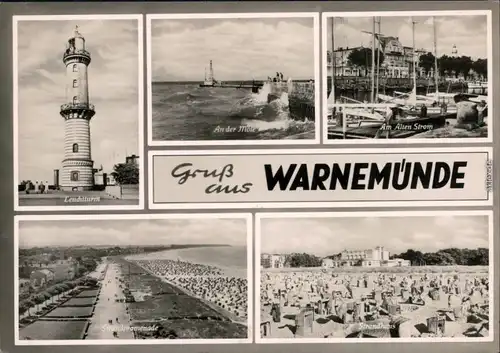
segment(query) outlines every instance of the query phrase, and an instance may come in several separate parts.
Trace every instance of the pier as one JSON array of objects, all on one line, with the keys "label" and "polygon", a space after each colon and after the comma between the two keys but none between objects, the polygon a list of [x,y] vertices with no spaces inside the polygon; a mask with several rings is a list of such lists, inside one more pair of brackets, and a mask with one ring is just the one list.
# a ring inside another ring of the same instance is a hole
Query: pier
[{"label": "pier", "polygon": [[200,87],[227,88],[244,89],[251,89],[256,92],[263,86],[263,82],[257,82],[251,83],[243,82],[239,84],[237,83],[220,83],[206,84],[204,83],[200,84]]}]

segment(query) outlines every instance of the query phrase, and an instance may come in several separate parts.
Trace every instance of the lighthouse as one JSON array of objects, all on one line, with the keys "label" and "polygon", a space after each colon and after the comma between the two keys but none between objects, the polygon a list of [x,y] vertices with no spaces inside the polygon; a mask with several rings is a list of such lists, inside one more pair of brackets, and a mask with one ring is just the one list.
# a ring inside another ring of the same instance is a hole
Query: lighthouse
[{"label": "lighthouse", "polygon": [[79,191],[92,190],[94,185],[93,164],[91,153],[90,121],[95,113],[94,106],[89,102],[88,79],[88,67],[91,61],[90,53],[86,49],[84,37],[80,34],[76,25],[73,37],[69,38],[62,60],[66,68],[65,102],[60,109],[60,114],[63,118],[65,126],[64,145],[64,158],[62,165],[60,186],[63,191]]}]

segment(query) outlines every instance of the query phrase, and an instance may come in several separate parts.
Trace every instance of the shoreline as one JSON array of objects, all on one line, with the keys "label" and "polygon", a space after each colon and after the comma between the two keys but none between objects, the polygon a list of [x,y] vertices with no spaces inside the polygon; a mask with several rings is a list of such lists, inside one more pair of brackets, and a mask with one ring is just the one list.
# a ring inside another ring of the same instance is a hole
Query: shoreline
[{"label": "shoreline", "polygon": [[[130,261],[152,261],[159,260],[157,261],[168,260],[175,261],[179,260],[186,263],[210,266],[214,267],[223,271],[226,276],[230,277],[234,277],[242,279],[248,279],[248,268],[231,268],[227,266],[223,266],[215,263],[211,261],[194,261],[187,259],[180,254],[179,251],[186,250],[198,249],[215,248],[233,248],[232,246],[226,245],[217,245],[215,246],[207,246],[203,247],[199,246],[195,247],[189,247],[177,249],[167,249],[148,253],[140,254],[128,255],[124,257],[125,260]],[[174,255],[171,256],[164,256],[160,258],[148,258],[148,255],[160,253],[164,254],[169,253]],[[145,258],[141,258],[142,255]]]}]

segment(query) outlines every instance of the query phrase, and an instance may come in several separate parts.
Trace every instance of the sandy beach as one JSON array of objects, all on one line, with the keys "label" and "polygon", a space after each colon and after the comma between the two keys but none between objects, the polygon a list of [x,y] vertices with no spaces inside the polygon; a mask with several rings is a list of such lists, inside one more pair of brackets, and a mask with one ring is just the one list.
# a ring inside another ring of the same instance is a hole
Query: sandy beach
[{"label": "sandy beach", "polygon": [[[265,330],[261,332],[261,337],[284,338],[314,337],[318,338],[369,337],[485,337],[489,335],[489,288],[487,266],[457,266],[453,267],[428,266],[424,267],[395,268],[385,272],[381,268],[363,273],[360,268],[349,271],[342,270],[308,269],[291,269],[268,271],[262,271],[260,292],[261,304],[261,330],[266,326]],[[429,319],[437,324],[442,322],[442,330],[437,326],[429,326]],[[308,316],[313,318],[309,322],[304,318]]]},{"label": "sandy beach", "polygon": [[[179,261],[205,265],[216,267],[222,270],[227,277],[235,277],[243,279],[247,279],[246,256],[246,249],[243,250],[245,251],[244,258],[245,260],[243,265],[242,261],[238,261],[237,267],[230,267],[228,263],[233,259],[228,259],[225,261],[228,265],[224,266],[220,262],[207,258],[199,259],[193,259],[199,254],[191,254],[194,252],[205,251],[209,251],[211,252],[216,251],[224,255],[233,250],[239,254],[243,253],[242,248],[236,247],[222,246],[224,247],[201,247],[195,248],[173,249],[150,253],[133,255],[127,256],[125,259],[133,261],[150,260],[166,260]],[[220,260],[220,256],[217,258]]]}]

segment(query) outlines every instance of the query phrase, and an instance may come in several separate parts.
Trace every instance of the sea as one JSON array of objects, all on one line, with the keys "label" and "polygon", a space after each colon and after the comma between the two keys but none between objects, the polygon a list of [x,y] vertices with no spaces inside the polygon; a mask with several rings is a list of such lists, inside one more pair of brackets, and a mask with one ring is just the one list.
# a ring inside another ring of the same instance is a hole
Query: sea
[{"label": "sea", "polygon": [[267,103],[267,96],[270,91],[270,85],[266,82],[257,94],[248,89],[209,87],[199,87],[199,83],[152,83],[152,116],[153,140],[157,141],[202,140],[261,140],[294,139],[302,138],[305,132],[314,131],[315,121],[296,121],[290,118],[289,109],[289,98],[286,92],[281,95],[280,99]]},{"label": "sea", "polygon": [[199,264],[210,265],[236,273],[240,276],[246,278],[247,262],[247,248],[240,246],[215,246],[211,247],[198,247],[167,250],[158,252],[134,255],[126,257],[132,260],[179,260]]}]

